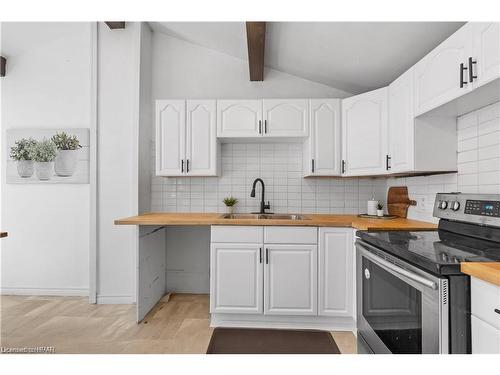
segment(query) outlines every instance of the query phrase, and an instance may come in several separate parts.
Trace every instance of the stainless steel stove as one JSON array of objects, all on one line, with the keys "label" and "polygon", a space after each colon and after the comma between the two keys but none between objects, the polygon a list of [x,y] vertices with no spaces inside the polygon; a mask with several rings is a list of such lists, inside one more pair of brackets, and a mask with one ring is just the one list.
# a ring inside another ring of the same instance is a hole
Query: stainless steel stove
[{"label": "stainless steel stove", "polygon": [[434,209],[434,216],[440,218],[438,231],[357,232],[357,305],[358,351],[370,353],[470,353],[470,278],[460,272],[460,263],[472,261],[500,261],[500,195],[487,195],[450,193],[437,194]]}]

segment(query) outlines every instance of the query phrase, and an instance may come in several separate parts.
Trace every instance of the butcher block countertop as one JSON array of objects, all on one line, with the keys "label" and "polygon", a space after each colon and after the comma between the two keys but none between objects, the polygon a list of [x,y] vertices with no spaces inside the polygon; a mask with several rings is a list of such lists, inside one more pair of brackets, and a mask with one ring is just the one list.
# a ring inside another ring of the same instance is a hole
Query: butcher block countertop
[{"label": "butcher block countertop", "polygon": [[398,218],[389,220],[360,218],[355,215],[301,214],[307,219],[301,220],[263,219],[226,219],[221,217],[222,213],[146,213],[136,216],[115,220],[115,225],[143,225],[166,226],[195,225],[248,225],[271,226],[300,226],[351,227],[360,230],[376,231],[395,230],[405,230],[409,231],[426,230],[433,230],[437,229],[437,225],[427,222]]},{"label": "butcher block countertop", "polygon": [[500,262],[462,262],[461,265],[461,272],[477,278],[490,283],[500,286]]}]

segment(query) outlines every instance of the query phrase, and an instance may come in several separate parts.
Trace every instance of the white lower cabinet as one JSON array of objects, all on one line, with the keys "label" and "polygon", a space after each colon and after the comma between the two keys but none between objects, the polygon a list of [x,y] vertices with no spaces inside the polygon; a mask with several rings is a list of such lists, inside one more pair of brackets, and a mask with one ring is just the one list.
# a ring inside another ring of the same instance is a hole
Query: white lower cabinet
[{"label": "white lower cabinet", "polygon": [[258,244],[250,244],[212,243],[211,247],[210,300],[210,312],[215,313],[242,313],[255,314],[262,313],[263,309],[263,299],[262,295],[263,291],[263,282],[262,274],[263,270],[262,255],[262,245]]},{"label": "white lower cabinet", "polygon": [[472,354],[500,354],[500,286],[492,284],[471,276],[471,319],[472,341]]},{"label": "white lower cabinet", "polygon": [[500,354],[500,330],[478,318],[473,315],[471,317],[472,341],[472,354]]},{"label": "white lower cabinet", "polygon": [[[252,227],[236,226],[212,226],[210,272],[210,309],[213,318],[222,316],[226,319],[233,314],[246,314],[240,321],[260,321],[262,325],[285,321],[298,323],[307,319],[307,324],[331,327],[354,328],[354,295],[352,233],[352,228],[283,227],[265,226]],[[232,318],[233,326],[239,318]]]},{"label": "white lower cabinet", "polygon": [[274,244],[265,246],[264,301],[264,313],[268,315],[317,315],[317,245],[306,245]]},{"label": "white lower cabinet", "polygon": [[353,316],[354,295],[353,265],[354,253],[352,247],[352,230],[349,228],[319,228],[319,291],[318,295],[319,309],[318,314],[324,316],[350,317]]}]

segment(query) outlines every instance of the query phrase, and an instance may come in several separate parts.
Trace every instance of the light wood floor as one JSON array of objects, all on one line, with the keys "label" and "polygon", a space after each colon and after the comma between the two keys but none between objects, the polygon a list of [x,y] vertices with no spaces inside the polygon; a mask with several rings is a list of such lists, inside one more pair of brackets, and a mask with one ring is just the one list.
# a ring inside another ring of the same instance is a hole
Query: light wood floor
[{"label": "light wood floor", "polygon": [[[140,324],[135,324],[135,305],[90,305],[87,298],[69,297],[0,296],[0,346],[5,348],[18,347],[36,347],[47,346],[54,347],[57,353],[205,353],[213,330],[209,325],[209,300],[207,295],[195,295],[179,294],[173,296],[169,302],[161,304]],[[352,332],[331,332],[342,353],[356,353],[356,341]]]}]

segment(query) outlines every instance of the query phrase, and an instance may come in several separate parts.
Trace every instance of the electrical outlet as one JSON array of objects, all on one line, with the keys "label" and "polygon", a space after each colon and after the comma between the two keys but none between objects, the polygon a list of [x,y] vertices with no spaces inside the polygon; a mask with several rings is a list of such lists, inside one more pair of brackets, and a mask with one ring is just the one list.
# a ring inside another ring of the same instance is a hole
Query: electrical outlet
[{"label": "electrical outlet", "polygon": [[417,208],[419,211],[423,211],[425,210],[426,202],[426,197],[424,196],[422,196],[417,199]]}]

